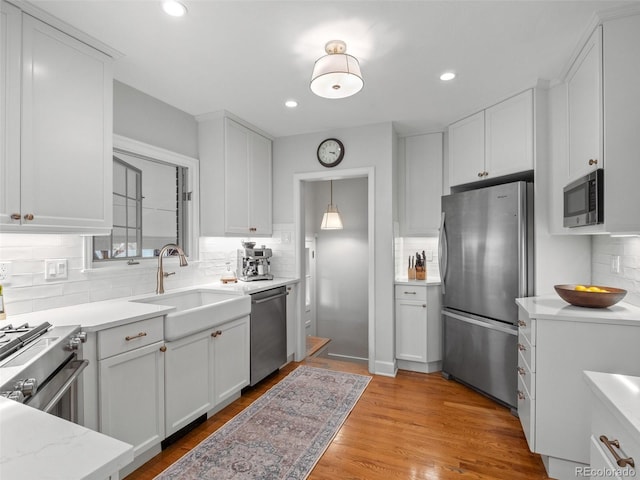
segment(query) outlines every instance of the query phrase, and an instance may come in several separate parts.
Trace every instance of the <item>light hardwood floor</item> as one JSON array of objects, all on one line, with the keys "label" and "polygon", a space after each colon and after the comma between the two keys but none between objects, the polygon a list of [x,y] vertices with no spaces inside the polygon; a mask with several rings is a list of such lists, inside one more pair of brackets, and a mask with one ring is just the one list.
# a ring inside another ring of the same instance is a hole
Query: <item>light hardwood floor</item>
[{"label": "light hardwood floor", "polygon": [[[395,378],[375,376],[338,433],[308,478],[312,480],[360,479],[365,480],[446,480],[451,479],[498,480],[524,480],[547,479],[540,457],[529,450],[518,420],[505,408],[464,386],[452,381],[444,380],[439,373],[427,374],[400,371]],[[153,478],[246,407],[301,363],[292,363],[247,392],[239,399],[182,438],[127,477],[126,480],[145,480]],[[360,364],[331,360],[317,356],[302,363],[318,367],[368,375],[366,368]]]}]

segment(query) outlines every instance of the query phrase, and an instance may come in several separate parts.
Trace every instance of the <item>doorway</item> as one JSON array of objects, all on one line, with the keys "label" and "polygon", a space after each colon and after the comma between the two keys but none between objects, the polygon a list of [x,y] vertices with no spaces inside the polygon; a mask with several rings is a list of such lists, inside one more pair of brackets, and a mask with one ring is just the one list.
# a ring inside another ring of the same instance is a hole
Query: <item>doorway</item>
[{"label": "doorway", "polygon": [[[307,282],[316,299],[315,308],[308,308],[306,300],[299,302],[296,354],[296,361],[305,357],[307,332],[314,331],[307,328],[310,312],[315,311],[317,335],[333,335],[328,352],[334,356],[367,362],[370,371],[374,371],[375,352],[374,309],[374,280],[375,276],[374,251],[375,185],[374,168],[367,168],[300,174],[294,175],[294,211],[296,235],[296,269],[301,280],[301,290],[307,298]],[[343,216],[344,231],[321,231],[320,226],[322,215],[329,202],[329,179],[334,181],[334,201]],[[310,254],[315,262],[315,276],[307,266]],[[340,183],[344,179],[347,195],[340,199]],[[316,245],[312,255],[308,249],[314,240]],[[353,286],[357,286],[357,293],[354,297]]]}]

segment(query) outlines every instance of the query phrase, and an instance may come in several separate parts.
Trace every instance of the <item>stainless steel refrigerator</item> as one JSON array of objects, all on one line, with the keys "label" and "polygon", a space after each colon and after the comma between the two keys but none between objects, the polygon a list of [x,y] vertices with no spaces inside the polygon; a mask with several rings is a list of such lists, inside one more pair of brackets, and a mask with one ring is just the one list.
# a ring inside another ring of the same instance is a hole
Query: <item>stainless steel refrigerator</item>
[{"label": "stainless steel refrigerator", "polygon": [[442,223],[440,231],[439,258],[442,279],[444,339],[443,376],[460,381],[515,409],[517,404],[517,308],[515,298],[533,295],[533,184],[521,181],[457,193],[442,197]]}]

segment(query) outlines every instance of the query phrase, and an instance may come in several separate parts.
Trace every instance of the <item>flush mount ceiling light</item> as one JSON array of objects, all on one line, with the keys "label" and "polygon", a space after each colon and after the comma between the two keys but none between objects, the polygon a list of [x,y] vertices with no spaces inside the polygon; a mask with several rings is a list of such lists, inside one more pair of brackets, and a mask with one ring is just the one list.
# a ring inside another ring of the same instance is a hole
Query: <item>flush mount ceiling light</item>
[{"label": "flush mount ceiling light", "polygon": [[326,212],[324,213],[321,225],[321,230],[336,230],[343,229],[343,225],[340,214],[336,206],[333,205],[332,196],[332,179],[330,182],[330,203],[327,208]]},{"label": "flush mount ceiling light", "polygon": [[297,101],[290,99],[292,100],[288,100],[285,102],[285,106],[289,108],[294,108],[298,106],[298,105]]},{"label": "flush mount ceiling light", "polygon": [[171,16],[178,17],[184,16],[186,14],[187,10],[186,6],[180,2],[176,0],[162,0],[162,7],[165,13]]},{"label": "flush mount ceiling light", "polygon": [[448,81],[453,80],[456,76],[457,75],[453,72],[445,72],[440,76],[440,80],[444,81]]},{"label": "flush mount ceiling light", "polygon": [[316,61],[314,67],[310,87],[313,93],[321,97],[332,99],[345,98],[355,94],[362,89],[364,84],[358,60],[353,56],[346,54],[346,43],[340,40],[332,40],[325,45],[325,50],[327,54]]}]

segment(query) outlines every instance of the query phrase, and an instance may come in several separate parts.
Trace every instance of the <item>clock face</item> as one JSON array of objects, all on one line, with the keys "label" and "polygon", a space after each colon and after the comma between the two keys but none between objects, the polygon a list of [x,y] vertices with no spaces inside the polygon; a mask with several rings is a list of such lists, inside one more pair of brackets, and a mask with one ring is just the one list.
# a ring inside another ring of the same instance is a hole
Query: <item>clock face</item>
[{"label": "clock face", "polygon": [[320,144],[317,151],[317,158],[322,165],[326,167],[333,167],[339,164],[343,159],[345,151],[344,146],[340,140],[332,138],[323,141]]}]

